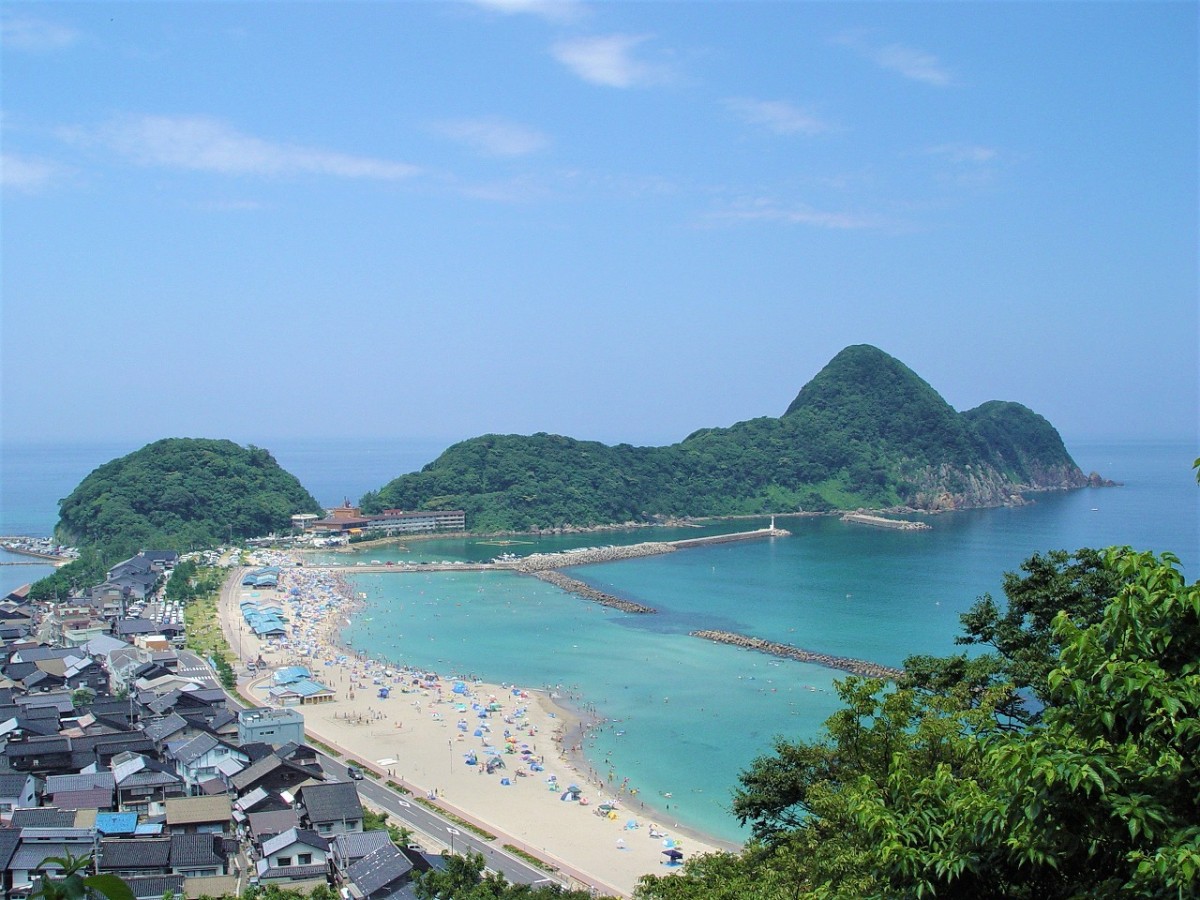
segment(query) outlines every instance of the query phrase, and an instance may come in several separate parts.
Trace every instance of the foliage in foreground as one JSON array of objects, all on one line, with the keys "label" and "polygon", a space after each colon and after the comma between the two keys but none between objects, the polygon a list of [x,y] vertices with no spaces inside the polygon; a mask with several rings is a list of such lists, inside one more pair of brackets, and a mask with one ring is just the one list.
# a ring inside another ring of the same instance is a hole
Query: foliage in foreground
[{"label": "foliage in foreground", "polygon": [[[939,676],[890,688],[877,681],[849,678],[838,686],[845,707],[829,719],[825,739],[809,743],[778,740],[773,755],[758,759],[742,777],[733,810],[755,833],[747,852],[691,859],[675,878],[644,878],[637,895],[644,900],[906,897],[1043,898],[1192,897],[1200,887],[1200,584],[1186,585],[1175,558],[1124,549],[1057,557],[1056,566],[1035,565],[1007,588],[1042,587],[1024,625],[991,644],[1006,649],[986,661],[989,678]],[[1021,675],[1046,707],[1012,723],[1013,677]],[[1088,592],[1107,578],[1114,596],[1090,613]],[[1044,616],[1062,590],[1069,602],[1049,620]],[[1046,653],[1045,667],[1034,658],[1034,646]]]},{"label": "foliage in foreground", "polygon": [[459,900],[597,900],[591,892],[579,890],[566,890],[555,885],[538,885],[511,884],[500,874],[485,871],[485,861],[482,855],[474,853],[466,855],[447,855],[445,871],[431,870],[417,877],[416,893],[419,900],[439,900],[444,897]]},{"label": "foliage in foreground", "polygon": [[134,900],[134,893],[125,881],[113,874],[87,874],[93,861],[92,855],[75,856],[69,852],[63,857],[48,857],[40,862],[39,867],[53,866],[57,869],[57,874],[42,874],[30,895],[31,900],[88,900],[96,896],[109,900]]}]

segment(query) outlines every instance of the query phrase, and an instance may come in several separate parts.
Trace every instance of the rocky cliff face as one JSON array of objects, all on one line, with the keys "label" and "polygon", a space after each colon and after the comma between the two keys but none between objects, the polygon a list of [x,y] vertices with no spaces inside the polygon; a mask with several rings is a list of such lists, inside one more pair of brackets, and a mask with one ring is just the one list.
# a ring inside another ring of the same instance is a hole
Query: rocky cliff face
[{"label": "rocky cliff face", "polygon": [[1023,495],[1030,492],[1071,489],[1088,486],[1093,483],[1077,466],[1061,464],[1033,467],[1028,480],[1015,481],[990,465],[973,465],[962,469],[946,464],[938,466],[925,466],[908,474],[914,489],[909,502],[914,509],[929,511],[941,511],[1019,505],[1027,502]]}]

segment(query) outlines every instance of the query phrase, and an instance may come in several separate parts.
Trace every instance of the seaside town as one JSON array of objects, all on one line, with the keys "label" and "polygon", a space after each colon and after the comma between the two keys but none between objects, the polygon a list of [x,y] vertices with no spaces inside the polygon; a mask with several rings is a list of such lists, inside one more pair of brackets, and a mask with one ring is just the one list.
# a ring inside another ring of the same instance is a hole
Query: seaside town
[{"label": "seaside town", "polygon": [[[599,895],[629,896],[641,874],[670,872],[690,854],[716,849],[674,822],[660,824],[630,782],[589,768],[580,753],[587,729],[603,723],[582,720],[564,704],[573,698],[560,686],[488,685],[465,673],[441,673],[359,656],[340,643],[339,632],[362,604],[335,566],[313,566],[295,549],[231,548],[186,555],[148,549],[112,567],[101,584],[60,602],[32,603],[26,585],[0,600],[0,895],[30,897],[43,874],[60,872],[59,859],[88,856],[96,873],[121,876],[139,900],[238,896],[252,886],[275,886],[309,894],[322,888],[356,900],[415,898],[419,873],[444,867],[449,853],[480,853],[488,867],[515,883],[554,884]],[[184,561],[219,572],[215,622],[229,657],[203,652],[189,640],[185,603],[170,600],[167,587]],[[370,525],[347,505],[318,522],[301,522],[309,544]],[[72,552],[45,542],[5,541],[8,551],[66,561]],[[463,527],[457,522],[405,522],[414,532]],[[523,565],[535,577],[550,572],[548,560],[536,558]],[[496,563],[523,570],[514,557]]]}]

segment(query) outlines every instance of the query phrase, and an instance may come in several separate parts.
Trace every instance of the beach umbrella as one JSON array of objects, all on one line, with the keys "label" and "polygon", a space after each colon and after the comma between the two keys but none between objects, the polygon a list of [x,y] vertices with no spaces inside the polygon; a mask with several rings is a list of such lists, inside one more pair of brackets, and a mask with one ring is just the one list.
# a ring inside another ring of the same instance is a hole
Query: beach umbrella
[{"label": "beach umbrella", "polygon": [[662,855],[666,855],[671,862],[678,862],[683,859],[683,854],[679,850],[673,849],[664,850]]}]

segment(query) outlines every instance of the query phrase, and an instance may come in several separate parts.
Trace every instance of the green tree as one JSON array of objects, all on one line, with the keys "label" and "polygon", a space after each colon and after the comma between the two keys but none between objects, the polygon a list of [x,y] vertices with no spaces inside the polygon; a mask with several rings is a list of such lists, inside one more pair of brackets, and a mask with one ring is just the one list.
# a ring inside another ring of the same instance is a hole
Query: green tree
[{"label": "green tree", "polygon": [[77,857],[67,852],[66,857],[48,857],[39,864],[40,870],[52,866],[58,870],[57,874],[42,873],[30,896],[31,900],[85,900],[97,896],[110,900],[135,900],[133,890],[120,878],[111,874],[87,874],[94,860],[90,854]]},{"label": "green tree", "polygon": [[675,884],[644,878],[637,895],[644,898],[721,897],[714,884],[744,884],[749,898],[969,897],[1044,900],[1133,897],[1193,897],[1200,891],[1200,619],[1200,586],[1186,583],[1175,558],[1121,548],[1087,557],[1088,571],[1101,569],[1117,588],[1096,617],[1087,606],[1056,614],[1036,642],[1050,655],[1041,688],[1047,707],[1039,720],[1021,728],[1003,727],[996,718],[1013,685],[998,680],[985,687],[974,672],[955,684],[945,668],[937,689],[849,679],[838,686],[846,707],[829,719],[823,739],[812,742],[777,741],[774,753],[753,762],[734,797],[734,811],[755,836],[742,856],[689,860]]},{"label": "green tree", "polygon": [[[990,648],[989,653],[946,657],[916,656],[906,659],[902,685],[942,693],[964,683],[973,686],[978,697],[984,688],[1011,685],[1008,695],[997,706],[997,713],[1006,724],[1034,722],[1046,697],[1046,678],[1057,659],[1059,649],[1052,626],[1057,615],[1065,612],[1078,624],[1089,624],[1099,621],[1109,601],[1121,587],[1121,576],[1109,566],[1104,553],[1084,547],[1072,554],[1060,550],[1032,556],[1021,564],[1019,572],[1007,572],[1003,579],[1004,605],[997,603],[989,593],[981,596],[961,618],[964,634],[955,640],[959,644]],[[1029,695],[1038,702],[1029,704]]]},{"label": "green tree", "polygon": [[566,890],[558,886],[511,884],[500,874],[485,871],[485,861],[482,855],[474,853],[467,855],[447,855],[445,868],[440,871],[433,869],[416,877],[416,896],[422,900],[515,900],[597,900],[590,892]]}]

